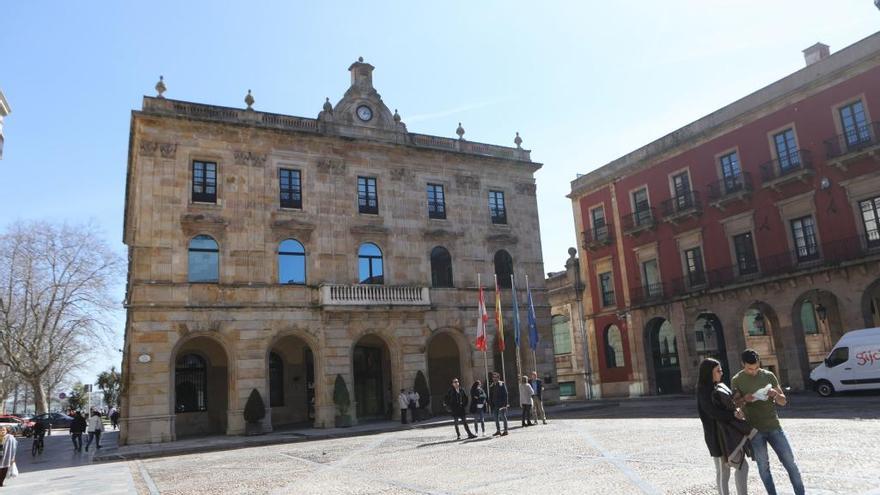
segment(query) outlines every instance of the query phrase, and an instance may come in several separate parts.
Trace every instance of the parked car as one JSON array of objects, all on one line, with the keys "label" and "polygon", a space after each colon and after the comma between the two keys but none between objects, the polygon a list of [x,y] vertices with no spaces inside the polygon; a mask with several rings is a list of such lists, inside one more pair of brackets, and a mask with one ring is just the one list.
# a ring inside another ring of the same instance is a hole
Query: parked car
[{"label": "parked car", "polygon": [[29,428],[33,424],[13,415],[0,415],[0,427],[11,427],[14,435],[22,435],[29,436]]},{"label": "parked car", "polygon": [[844,334],[828,355],[822,364],[812,370],[810,377],[818,394],[823,397],[828,397],[837,392],[856,390],[863,390],[880,389],[880,327],[851,331]]},{"label": "parked car", "polygon": [[73,418],[61,413],[53,412],[51,413],[45,413],[37,415],[31,419],[35,422],[40,421],[49,423],[52,428],[69,428]]}]

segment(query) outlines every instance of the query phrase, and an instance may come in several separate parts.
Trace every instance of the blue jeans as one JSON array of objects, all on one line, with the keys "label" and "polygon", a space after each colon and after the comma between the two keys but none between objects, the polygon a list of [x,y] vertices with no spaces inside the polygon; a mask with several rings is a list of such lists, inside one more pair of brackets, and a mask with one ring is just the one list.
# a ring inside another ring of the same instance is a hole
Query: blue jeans
[{"label": "blue jeans", "polygon": [[782,429],[778,429],[768,432],[759,432],[752,438],[751,443],[759,473],[768,495],[776,495],[776,490],[770,468],[767,444],[769,443],[772,448],[788,473],[795,495],[803,495],[805,491],[799,469],[795,463],[791,447]]},{"label": "blue jeans", "polygon": [[507,407],[503,408],[494,408],[494,416],[496,429],[496,433],[501,431],[500,426],[499,419],[503,419],[505,433],[508,429]]},{"label": "blue jeans", "polygon": [[478,426],[481,425],[482,427],[482,432],[485,433],[484,413],[485,409],[483,408],[478,408],[474,414],[474,433],[477,433],[479,431]]}]

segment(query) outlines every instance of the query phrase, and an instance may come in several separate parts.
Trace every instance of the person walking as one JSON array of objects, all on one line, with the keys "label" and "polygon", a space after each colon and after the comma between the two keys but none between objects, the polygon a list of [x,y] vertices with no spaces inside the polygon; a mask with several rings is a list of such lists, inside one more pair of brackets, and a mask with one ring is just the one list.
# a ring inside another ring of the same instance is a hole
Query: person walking
[{"label": "person walking", "polygon": [[2,455],[0,455],[0,487],[2,487],[7,476],[11,471],[15,477],[16,468],[15,466],[17,449],[17,441],[12,432],[12,428],[8,427],[6,428],[0,427],[0,446],[2,446]]},{"label": "person walking", "polygon": [[413,389],[410,389],[408,396],[408,407],[410,411],[411,420],[413,423],[418,421],[417,414],[418,405],[420,400],[420,394]]},{"label": "person walking", "polygon": [[119,427],[119,421],[120,413],[116,407],[110,409],[109,416],[112,427],[117,431]]},{"label": "person walking", "polygon": [[101,449],[100,438],[104,428],[101,413],[97,411],[93,411],[87,422],[88,437],[85,449],[87,452],[94,438],[96,445],[96,449]]},{"label": "person walking", "polygon": [[470,409],[471,414],[474,415],[474,433],[477,434],[482,426],[482,436],[485,436],[485,423],[484,418],[487,402],[487,395],[485,391],[482,387],[481,381],[477,379],[472,386],[470,394],[471,394]]},{"label": "person walking", "polygon": [[[492,383],[489,389],[488,400],[489,406],[494,413],[496,431],[492,436],[506,436],[508,433],[508,425],[507,410],[509,406],[508,401],[508,392],[505,383],[501,381],[499,372],[492,372]],[[503,433],[500,427],[500,420],[503,419],[504,426]]]},{"label": "person walking", "polygon": [[521,378],[521,382],[519,386],[520,403],[522,411],[521,419],[523,427],[534,425],[531,420],[532,398],[534,391],[528,381],[528,377],[524,375]]},{"label": "person walking", "polygon": [[460,439],[461,437],[458,425],[459,421],[462,423],[469,439],[477,437],[469,429],[465,411],[468,404],[468,396],[461,387],[458,378],[453,378],[451,386],[445,397],[444,402],[446,407],[450,412],[453,417],[457,438]]},{"label": "person walking", "polygon": [[795,495],[803,495],[805,490],[799,469],[795,462],[791,447],[778,419],[776,407],[787,405],[787,399],[776,377],[771,371],[761,368],[758,352],[747,348],[741,355],[743,369],[733,377],[731,383],[733,390],[739,394],[746,421],[759,432],[751,439],[751,443],[759,473],[768,495],[777,495],[769,464],[768,443],[773,449],[786,470],[793,488]]},{"label": "person walking", "polygon": [[744,421],[743,412],[735,405],[733,392],[722,381],[723,373],[720,362],[710,357],[702,361],[699,368],[697,391],[698,414],[702,424],[706,445],[714,461],[716,472],[716,484],[719,495],[729,495],[729,481],[731,467],[735,472],[734,476],[737,495],[747,495],[748,463],[745,456],[752,456],[750,440],[758,431]]},{"label": "person walking", "polygon": [[533,406],[533,412],[534,422],[536,425],[539,417],[545,425],[547,424],[545,412],[542,399],[543,387],[543,381],[539,379],[536,371],[532,371],[530,384],[534,392],[532,396]]},{"label": "person walking", "polygon": [[73,419],[70,426],[70,432],[75,452],[79,452],[82,451],[82,436],[87,428],[87,423],[80,411],[76,411],[73,415]]},{"label": "person walking", "polygon": [[407,413],[409,406],[409,398],[407,393],[405,389],[400,389],[400,393],[398,397],[400,412],[401,410],[401,424],[407,424]]}]

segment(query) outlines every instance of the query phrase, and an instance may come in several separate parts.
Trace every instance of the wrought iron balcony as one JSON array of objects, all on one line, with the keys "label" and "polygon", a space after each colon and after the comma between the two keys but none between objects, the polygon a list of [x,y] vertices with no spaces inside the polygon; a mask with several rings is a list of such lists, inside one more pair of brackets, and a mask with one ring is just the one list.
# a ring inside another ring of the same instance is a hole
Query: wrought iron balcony
[{"label": "wrought iron balcony", "polygon": [[353,284],[351,285],[324,285],[320,286],[321,296],[321,304],[325,306],[430,306],[430,290],[426,287],[391,286],[362,284]]},{"label": "wrought iron balcony", "polygon": [[664,220],[672,223],[676,223],[702,214],[702,204],[699,191],[689,191],[676,195],[675,197],[662,201],[662,207]]},{"label": "wrought iron balcony", "polygon": [[722,178],[707,185],[708,193],[708,200],[710,205],[719,209],[723,210],[725,205],[737,201],[742,201],[751,196],[753,190],[751,174],[746,171],[737,176]]},{"label": "wrought iron balcony", "polygon": [[658,302],[663,300],[665,296],[664,288],[663,284],[658,282],[653,284],[648,284],[644,286],[637,287],[633,287],[630,292],[630,299],[631,305],[640,305]]},{"label": "wrought iron balcony", "polygon": [[624,233],[628,235],[637,235],[643,231],[655,228],[656,224],[656,217],[654,207],[647,207],[627,215],[623,215],[621,219],[621,223]]},{"label": "wrought iron balcony", "polygon": [[760,166],[763,187],[778,190],[779,186],[789,182],[798,181],[805,182],[814,172],[810,152],[807,150],[796,150],[796,151],[784,154]]},{"label": "wrought iron balcony", "polygon": [[861,126],[858,126],[832,138],[825,140],[826,154],[829,163],[845,170],[848,162],[863,156],[877,154],[880,147],[880,122],[875,122]]},{"label": "wrought iron balcony", "polygon": [[601,226],[589,228],[582,233],[583,243],[583,247],[588,250],[595,250],[611,244],[614,240],[613,233],[613,229],[611,224],[606,224]]}]

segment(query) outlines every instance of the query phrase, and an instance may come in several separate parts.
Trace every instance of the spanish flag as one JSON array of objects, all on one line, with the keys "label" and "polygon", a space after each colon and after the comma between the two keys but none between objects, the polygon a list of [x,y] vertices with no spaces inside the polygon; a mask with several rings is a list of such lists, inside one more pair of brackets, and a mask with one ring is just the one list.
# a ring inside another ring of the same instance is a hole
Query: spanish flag
[{"label": "spanish flag", "polygon": [[479,287],[479,293],[478,316],[477,331],[476,346],[477,350],[485,352],[487,351],[487,345],[486,341],[488,317],[484,300],[482,284]]},{"label": "spanish flag", "polygon": [[503,320],[501,308],[501,299],[497,276],[495,274],[495,319],[497,331],[498,350],[503,353],[505,350],[504,331],[503,326]]}]

